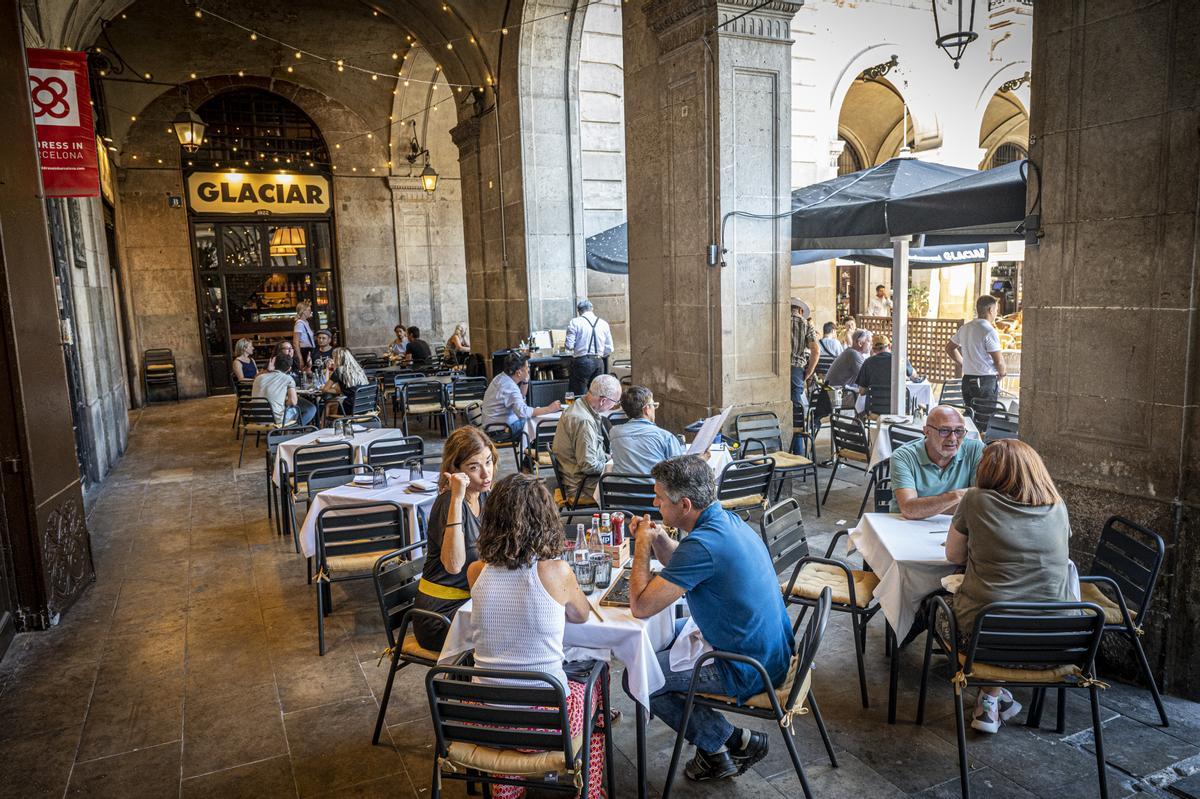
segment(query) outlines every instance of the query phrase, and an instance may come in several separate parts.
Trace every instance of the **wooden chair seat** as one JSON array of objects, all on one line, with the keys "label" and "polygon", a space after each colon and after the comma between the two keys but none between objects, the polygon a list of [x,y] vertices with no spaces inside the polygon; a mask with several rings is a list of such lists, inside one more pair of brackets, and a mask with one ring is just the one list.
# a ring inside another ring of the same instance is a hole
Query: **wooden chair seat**
[{"label": "wooden chair seat", "polygon": [[[811,599],[819,598],[822,588],[830,587],[833,602],[844,605],[850,605],[849,585],[844,571],[837,567],[822,563],[806,563],[801,569],[792,591],[793,595]],[[875,573],[858,570],[851,570],[855,593],[856,607],[866,608],[873,598],[874,591],[879,583],[879,577]]]},{"label": "wooden chair seat", "polygon": [[[1095,583],[1081,582],[1080,586],[1081,596],[1081,601],[1093,603],[1099,605],[1104,612],[1106,624],[1124,625],[1125,621],[1122,615],[1119,604],[1102,591]],[[1137,611],[1129,608],[1130,618],[1136,622]]]}]

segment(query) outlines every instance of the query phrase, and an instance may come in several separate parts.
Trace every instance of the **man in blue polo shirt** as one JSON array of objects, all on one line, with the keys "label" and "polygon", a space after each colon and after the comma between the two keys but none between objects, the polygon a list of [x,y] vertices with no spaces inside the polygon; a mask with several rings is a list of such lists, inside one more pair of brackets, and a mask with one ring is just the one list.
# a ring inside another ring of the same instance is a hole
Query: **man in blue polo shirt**
[{"label": "man in blue polo shirt", "polygon": [[[785,682],[794,645],[792,630],[768,551],[757,533],[717,502],[715,480],[710,466],[697,455],[685,455],[662,461],[650,471],[655,480],[655,501],[665,524],[689,534],[678,542],[646,517],[634,520],[631,531],[637,541],[630,576],[630,609],[636,618],[650,618],[685,595],[693,620],[712,649],[742,654],[761,662],[776,688]],[[735,727],[714,709],[697,705],[692,710],[684,737],[696,746],[696,756],[686,764],[685,775],[696,782],[740,775],[769,752],[766,734]],[[743,663],[713,660],[700,669],[696,692],[726,695],[742,702],[766,690],[756,669]],[[651,713],[679,731],[693,670],[672,671],[669,649],[657,654],[666,682],[650,699]],[[649,563],[653,555],[666,567],[658,576],[651,575]]]},{"label": "man in blue polo shirt", "polygon": [[891,456],[892,512],[898,512],[908,519],[924,519],[935,515],[954,513],[965,490],[975,483],[976,470],[985,445],[977,439],[968,439],[964,419],[958,410],[949,406],[938,406],[931,411],[926,421],[924,439],[910,442],[893,451]]}]

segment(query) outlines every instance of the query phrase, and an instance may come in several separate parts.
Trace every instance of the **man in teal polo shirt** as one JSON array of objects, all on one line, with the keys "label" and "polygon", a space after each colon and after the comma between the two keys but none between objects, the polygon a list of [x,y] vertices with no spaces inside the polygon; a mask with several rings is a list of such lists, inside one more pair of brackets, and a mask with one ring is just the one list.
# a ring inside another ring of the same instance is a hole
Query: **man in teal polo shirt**
[{"label": "man in teal polo shirt", "polygon": [[935,515],[953,513],[966,489],[975,483],[976,469],[983,451],[983,443],[976,439],[967,439],[965,421],[958,410],[949,406],[938,406],[931,411],[926,421],[924,439],[908,443],[893,451],[891,458],[891,478],[893,497],[890,508],[892,512],[899,512],[905,519],[924,519]]}]

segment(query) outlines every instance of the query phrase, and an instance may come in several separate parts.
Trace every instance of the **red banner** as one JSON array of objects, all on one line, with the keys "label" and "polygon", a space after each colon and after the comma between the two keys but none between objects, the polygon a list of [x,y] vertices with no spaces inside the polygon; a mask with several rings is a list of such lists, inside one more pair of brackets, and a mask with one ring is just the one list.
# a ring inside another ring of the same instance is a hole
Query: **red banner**
[{"label": "red banner", "polygon": [[28,73],[43,186],[46,197],[92,197],[100,195],[96,142],[89,86],[86,54],[79,52],[36,49],[27,49]]}]

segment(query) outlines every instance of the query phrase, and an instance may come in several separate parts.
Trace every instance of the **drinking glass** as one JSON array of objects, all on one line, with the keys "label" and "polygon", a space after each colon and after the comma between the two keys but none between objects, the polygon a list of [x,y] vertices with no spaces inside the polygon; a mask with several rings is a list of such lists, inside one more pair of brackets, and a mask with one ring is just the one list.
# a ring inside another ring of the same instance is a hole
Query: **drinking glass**
[{"label": "drinking glass", "polygon": [[388,480],[385,467],[377,466],[373,469],[372,476],[372,486],[377,489],[386,487],[388,483]]},{"label": "drinking glass", "polygon": [[591,595],[596,587],[595,578],[595,564],[590,559],[586,561],[581,561],[573,564],[573,568],[580,588],[585,595]]},{"label": "drinking glass", "polygon": [[565,541],[563,551],[560,557],[561,560],[565,561],[569,564],[574,564],[574,556],[575,542],[569,539]]},{"label": "drinking glass", "polygon": [[608,587],[611,581],[612,565],[611,560],[608,554],[603,552],[591,554],[589,558],[594,568],[594,580],[595,586],[602,589]]}]

